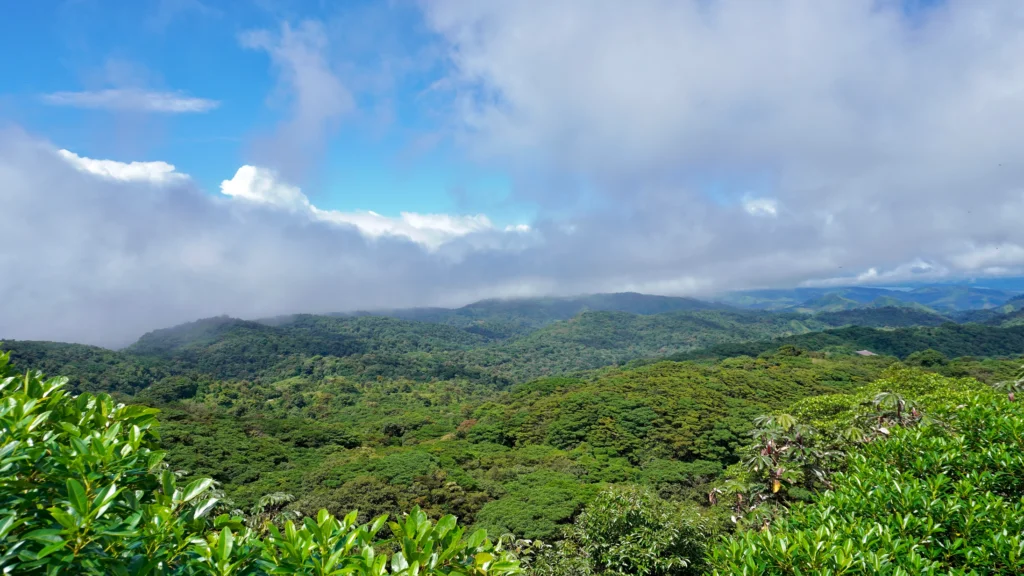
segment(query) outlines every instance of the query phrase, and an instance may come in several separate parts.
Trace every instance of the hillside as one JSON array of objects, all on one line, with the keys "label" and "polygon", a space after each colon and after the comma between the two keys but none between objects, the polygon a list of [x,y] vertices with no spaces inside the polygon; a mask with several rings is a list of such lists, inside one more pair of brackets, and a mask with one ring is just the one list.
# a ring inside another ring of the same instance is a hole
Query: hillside
[{"label": "hillside", "polygon": [[768,341],[717,345],[707,349],[667,356],[667,359],[680,361],[704,359],[716,359],[746,355],[753,356],[787,345],[810,350],[833,350],[849,353],[859,350],[868,350],[878,354],[904,358],[916,352],[935,350],[950,358],[969,356],[1019,357],[1024,351],[1024,326],[995,327],[972,324],[960,325],[947,323],[937,327],[919,327],[888,330],[854,326],[801,335],[778,338]]},{"label": "hillside", "polygon": [[813,318],[831,327],[858,326],[878,328],[891,328],[921,326],[938,326],[952,321],[951,319],[926,308],[921,308],[905,306],[895,306],[859,308],[835,312],[823,312],[815,314]]},{"label": "hillside", "polygon": [[803,312],[803,313],[830,312],[868,307],[885,307],[904,306],[942,313],[948,313],[997,308],[1007,303],[1020,293],[1012,291],[965,285],[943,285],[918,286],[912,289],[894,289],[865,287],[801,288],[786,290],[761,290],[730,293],[722,296],[717,300],[729,305],[750,309]]},{"label": "hillside", "polygon": [[132,395],[174,373],[174,368],[165,361],[139,357],[94,346],[52,342],[24,341],[2,341],[0,349],[11,353],[12,360],[16,365],[41,371],[47,374],[60,374],[70,378],[70,389],[74,392],[113,392]]},{"label": "hillside", "polygon": [[[645,358],[669,355],[726,344],[800,335],[837,327],[856,326],[887,328],[942,325],[946,317],[909,307],[864,308],[811,315],[735,310],[677,311],[643,315],[620,312],[584,312],[568,320],[555,320],[513,336],[484,334],[477,325],[463,328],[454,325],[377,316],[287,316],[253,322],[223,317],[206,319],[149,333],[121,352],[69,344],[12,341],[8,345],[17,361],[27,361],[69,375],[75,389],[133,394],[150,383],[174,376],[199,380],[238,379],[266,382],[310,374],[341,377],[360,382],[405,378],[416,381],[462,379],[502,387],[536,377],[569,373]],[[661,300],[640,299],[651,311]],[[682,306],[680,299],[672,299],[667,305]]]},{"label": "hillside", "polygon": [[522,335],[557,321],[568,320],[584,312],[591,311],[621,312],[633,314],[648,315],[669,312],[720,309],[724,306],[689,298],[658,296],[633,293],[615,293],[556,298],[495,299],[479,301],[457,309],[433,308],[386,310],[374,312],[361,312],[353,314],[358,316],[377,315],[416,321],[447,324],[496,338],[501,338]]},{"label": "hillside", "polygon": [[[755,503],[759,476],[748,469],[751,435],[763,430],[761,416],[789,409],[800,415],[840,414],[877,396],[870,383],[897,375],[915,391],[924,373],[899,368],[897,357],[923,370],[995,383],[1015,377],[1024,347],[1024,326],[941,325],[891,328],[902,323],[933,322],[942,317],[913,307],[881,307],[807,315],[733,310],[676,311],[645,315],[589,310],[568,320],[554,321],[523,336],[496,339],[451,325],[376,316],[291,316],[256,322],[217,317],[150,333],[124,351],[58,343],[14,342],[7,344],[18,369],[40,366],[66,371],[74,391],[111,389],[125,404],[159,407],[162,431],[152,447],[166,450],[166,463],[186,481],[207,476],[218,483],[218,499],[259,519],[266,494],[283,502],[277,510],[295,515],[359,513],[354,522],[421,508],[429,518],[452,514],[472,528],[548,541],[565,540],[567,546],[531,559],[539,564],[573,562],[574,529],[616,494],[629,494],[679,518],[695,516],[712,534],[755,527],[763,510],[782,515],[787,505],[810,500],[823,486],[808,476],[786,475],[784,487],[748,513],[714,503],[716,491],[741,489]],[[711,560],[726,565],[737,557],[718,552]],[[874,322],[887,328],[830,325]],[[851,353],[864,347],[880,355],[863,357]],[[957,356],[1004,356],[1008,358],[950,359]],[[578,574],[575,564],[559,574]]]},{"label": "hillside", "polygon": [[633,480],[680,488],[716,476],[742,443],[750,420],[764,411],[809,395],[846,390],[875,378],[893,360],[882,358],[820,358],[780,356],[740,363],[728,361],[711,367],[668,362],[629,370],[612,369],[583,378],[544,379],[517,386],[507,393],[455,382],[423,383],[355,384],[343,379],[298,377],[263,385],[225,382],[209,384],[191,399],[165,406],[165,442],[172,465],[222,481],[232,496],[245,502],[257,493],[281,490],[301,495],[299,508],[327,507],[336,512],[356,507],[370,515],[421,505],[436,512],[451,511],[491,528],[511,529],[525,536],[551,538],[557,525],[568,520],[601,483]]},{"label": "hillside", "polygon": [[[216,498],[247,509],[233,526],[242,538],[256,538],[277,513],[337,518],[354,509],[348,522],[367,522],[380,513],[400,518],[405,509],[431,518],[454,513],[461,522],[491,533],[566,541],[537,557],[518,546],[508,553],[536,564],[539,574],[575,574],[578,563],[593,561],[574,541],[599,536],[586,528],[596,514],[626,530],[639,530],[636,515],[612,505],[625,497],[646,509],[674,511],[656,520],[660,530],[682,520],[690,538],[716,543],[722,531],[735,534],[724,543],[685,551],[691,562],[726,568],[751,560],[772,566],[782,554],[805,566],[843,564],[842,559],[820,557],[799,547],[774,550],[775,540],[762,538],[758,522],[774,517],[782,530],[803,531],[831,546],[842,546],[819,529],[818,508],[841,506],[870,509],[870,521],[843,527],[867,539],[881,524],[905,527],[901,487],[892,478],[867,483],[887,488],[838,505],[810,469],[829,475],[840,469],[835,454],[878,454],[872,446],[921,436],[904,434],[898,427],[925,426],[917,407],[931,412],[973,393],[972,412],[925,430],[931,434],[968,434],[960,452],[939,458],[931,444],[916,442],[893,464],[852,465],[850,472],[871,477],[906,462],[936,461],[929,480],[955,462],[965,471],[1003,465],[1020,418],[1000,408],[1014,406],[977,381],[948,379],[891,367],[892,358],[807,354],[789,347],[759,358],[728,359],[713,365],[665,362],[629,369],[613,368],[579,378],[547,378],[519,385],[507,392],[442,383],[351,384],[342,379],[313,380],[296,378],[259,387],[240,382],[207,383],[191,397],[161,404],[161,435],[147,434],[145,456],[161,442],[171,467],[195,479],[176,497],[188,501],[219,481]],[[994,500],[977,519],[981,526],[957,528],[979,547],[986,546],[985,534],[1020,516]],[[152,414],[139,407],[115,407],[111,399],[99,400],[108,421],[135,423],[135,443],[153,423]],[[801,435],[757,418],[783,410],[814,426],[815,443],[798,451]],[[73,403],[53,395],[46,407],[83,427],[95,421],[72,411],[98,404],[84,397]],[[879,391],[893,390],[913,403],[915,412],[878,412]],[[774,479],[745,456],[757,451],[793,472]],[[158,480],[140,483],[135,499],[156,486],[173,493],[175,476],[168,471]],[[92,443],[79,443],[77,450],[47,450],[42,458],[92,455]],[[864,449],[846,439],[851,425],[878,437]],[[63,438],[44,417],[39,442]],[[963,489],[942,491],[943,504],[953,511]],[[985,485],[965,484],[981,495],[1003,475],[988,474]],[[1002,552],[978,559],[998,569],[1006,564]],[[738,511],[724,495],[738,494],[753,505]],[[844,476],[836,476],[833,490],[855,490]],[[30,380],[25,388],[36,394],[55,389]],[[117,538],[143,537],[129,525],[115,534]],[[761,443],[795,449],[766,455]],[[64,468],[48,465],[31,473],[57,475]],[[656,554],[666,562],[682,552],[670,548]],[[266,512],[269,493],[283,504]],[[126,448],[115,451],[124,459],[134,453]],[[48,519],[36,516],[35,525],[48,526]],[[392,525],[392,534],[402,535],[402,525]],[[128,458],[125,470],[139,465]],[[869,551],[888,549],[880,542]],[[28,477],[24,465],[15,473]]]}]

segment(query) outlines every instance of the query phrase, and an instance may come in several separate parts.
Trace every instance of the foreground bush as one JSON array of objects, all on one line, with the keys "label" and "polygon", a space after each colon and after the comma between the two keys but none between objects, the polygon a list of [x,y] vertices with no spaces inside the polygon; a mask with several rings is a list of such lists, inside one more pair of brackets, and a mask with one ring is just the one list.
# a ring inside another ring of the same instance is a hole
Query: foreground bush
[{"label": "foreground bush", "polygon": [[695,510],[683,504],[662,499],[647,488],[626,485],[610,487],[596,496],[566,532],[566,539],[544,556],[532,569],[537,576],[578,576],[589,575],[612,576],[629,575],[652,576],[681,576],[702,574],[706,566],[707,530],[703,521]]},{"label": "foreground bush", "polygon": [[[0,355],[0,571],[15,574],[215,575],[290,574],[376,576],[385,574],[504,575],[521,573],[517,562],[494,548],[481,530],[465,539],[453,516],[446,516],[434,524],[416,508],[401,522],[388,523],[384,516],[359,526],[354,512],[340,520],[322,510],[315,519],[305,518],[298,526],[289,521],[281,528],[269,524],[257,532],[247,526],[244,518],[221,515],[211,518],[218,505],[211,479],[200,479],[179,487],[174,473],[161,467],[163,454],[155,449],[158,438],[155,409],[117,404],[107,395],[69,396],[64,390],[66,378],[43,379],[40,374],[15,375],[9,365],[9,355]],[[385,526],[391,535],[382,537]]]},{"label": "foreground bush", "polygon": [[798,504],[767,529],[743,531],[714,551],[715,574],[801,575],[1021,574],[1024,568],[1024,405],[986,393],[967,398],[957,394],[944,408],[931,397],[937,422],[913,427],[897,427],[849,452],[846,471],[832,477],[832,489],[819,495],[812,504]]}]

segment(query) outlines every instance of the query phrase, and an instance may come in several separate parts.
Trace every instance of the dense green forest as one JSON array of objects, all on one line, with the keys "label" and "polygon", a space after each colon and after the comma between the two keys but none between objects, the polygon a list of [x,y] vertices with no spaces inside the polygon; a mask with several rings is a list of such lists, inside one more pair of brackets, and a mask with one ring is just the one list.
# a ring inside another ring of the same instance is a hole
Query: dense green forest
[{"label": "dense green forest", "polygon": [[[1024,334],[1013,305],[980,323],[956,324],[947,316],[909,306],[885,306],[806,314],[714,308],[698,301],[629,296],[511,304],[492,300],[467,311],[420,310],[421,319],[366,315],[290,316],[258,321],[212,318],[147,334],[122,351],[50,342],[3,342],[15,370],[66,375],[69,382],[52,389],[39,378],[8,377],[3,391],[8,414],[34,411],[29,396],[54,406],[65,392],[94,400],[69,402],[79,411],[124,403],[125,426],[147,423],[127,439],[162,454],[149,479],[133,478],[142,494],[177,514],[215,498],[214,516],[184,518],[168,563],[183,566],[177,573],[213,573],[215,550],[254,574],[284,562],[280,539],[268,533],[304,516],[303,531],[362,543],[344,553],[348,565],[366,548],[405,559],[387,566],[395,574],[431,553],[402,541],[402,528],[374,524],[380,515],[404,519],[454,548],[447,561],[434,560],[437,573],[630,574],[750,573],[943,573],[956,567],[979,566],[983,573],[1013,573],[1018,564],[979,560],[954,549],[944,556],[899,551],[909,532],[877,534],[855,523],[831,528],[836,536],[823,539],[819,527],[834,520],[824,511],[838,501],[855,515],[886,509],[898,495],[854,496],[848,478],[870,478],[879,460],[943,441],[949,454],[905,473],[915,479],[977,442],[1020,444],[1015,411]],[[0,519],[0,561],[43,568],[48,562],[10,548],[9,540],[34,525],[56,559],[73,564],[46,523],[62,521],[39,510],[25,526]],[[958,426],[953,403],[979,407],[964,423],[993,417],[1011,430],[984,437]],[[76,569],[98,574],[121,562],[138,562],[128,548],[105,547]],[[66,407],[39,417],[60,432],[48,441],[72,443],[71,453],[84,453],[60,418],[83,418]],[[226,529],[244,540],[245,558],[217,549]],[[72,488],[66,468],[59,484],[45,490],[57,510]],[[203,488],[178,506],[166,481]],[[453,538],[448,514],[484,539]],[[965,460],[960,475],[984,474],[992,460]],[[869,551],[849,552],[846,540],[883,538]],[[29,417],[2,420],[5,437],[23,428]],[[190,534],[208,534],[209,549],[189,549]],[[27,486],[14,467],[0,489]],[[86,484],[87,499],[105,499],[100,484]],[[1011,509],[985,526],[1012,525]],[[131,522],[131,501],[120,503],[120,521]],[[991,544],[1001,553],[1021,544],[1012,539]],[[996,496],[1008,499],[1020,486],[1000,486]],[[815,556],[813,546],[836,550],[828,559]],[[87,466],[129,466],[109,461],[107,455]],[[924,439],[893,431],[899,429],[927,431]],[[22,494],[3,509],[21,511]],[[394,539],[371,543],[380,529]],[[303,563],[320,553],[307,546]],[[137,534],[141,545],[162,547]],[[888,473],[901,470],[898,457]]]},{"label": "dense green forest", "polygon": [[[585,384],[564,380],[535,382],[510,393],[524,401],[489,407],[503,423],[487,432],[517,431],[522,450],[466,435],[463,444],[481,444],[479,452],[453,441],[448,454],[457,466],[474,460],[492,467],[461,466],[470,479],[506,480],[503,496],[480,507],[472,537],[445,511],[421,510],[421,502],[455,509],[474,499],[460,489],[465,479],[439,471],[444,451],[403,450],[340,460],[363,482],[319,502],[270,491],[243,509],[212,480],[176,470],[173,454],[158,452],[156,410],[120,404],[103,395],[65,396],[63,380],[13,374],[5,357],[0,358],[0,430],[3,434],[0,535],[0,566],[14,573],[145,574],[540,574],[861,574],[1018,573],[1024,566],[1022,531],[1024,413],[1013,396],[1024,387],[1024,371],[997,387],[890,365],[870,384],[859,380],[880,368],[881,358],[859,358],[838,367],[826,359],[788,346],[770,357],[728,363],[711,372],[689,364],[663,363],[630,371],[614,370]],[[761,416],[745,422],[747,439],[721,451],[728,426],[698,441],[704,407],[754,407],[759,396],[784,395],[787,401],[760,403]],[[775,373],[803,373],[765,392],[756,384],[732,396],[714,381],[746,369],[764,373],[757,380],[771,387]],[[670,427],[644,425],[659,418],[654,407],[683,393],[661,417],[695,424],[690,439],[675,438]],[[487,539],[490,534],[548,530],[546,542],[505,537]],[[664,385],[679,379],[695,385],[666,391]],[[358,508],[341,516],[329,510],[338,504]],[[550,392],[563,411],[551,417]],[[529,436],[543,437],[550,447],[533,444]],[[380,502],[389,485],[394,502]],[[703,391],[698,377],[711,378]],[[605,393],[604,403],[588,400]]]},{"label": "dense green forest", "polygon": [[865,350],[875,353],[905,358],[918,351],[935,350],[950,358],[970,356],[1012,356],[1018,354],[1024,345],[1024,326],[995,327],[987,325],[946,323],[937,327],[920,327],[889,330],[855,326],[781,338],[765,341],[716,345],[705,349],[671,355],[666,358],[677,361],[721,358],[743,355],[757,355],[784,345],[790,345],[813,350],[831,350],[839,352],[852,352]]},{"label": "dense green forest", "polygon": [[[832,346],[852,346],[901,357],[932,347],[951,357],[1003,355],[1016,353],[1018,334],[994,329],[1020,327],[1020,311],[1004,312],[981,323],[955,327],[943,316],[897,307],[870,308],[812,315],[707,308],[687,298],[672,305],[700,309],[648,314],[613,311],[585,312],[565,320],[551,320],[536,328],[510,336],[483,328],[496,321],[487,314],[475,328],[378,316],[343,317],[299,315],[259,321],[246,321],[224,317],[206,319],[148,334],[121,352],[64,343],[4,341],[16,360],[70,378],[73,389],[133,394],[169,377],[273,381],[304,375],[340,376],[357,381],[408,379],[419,381],[464,379],[504,387],[538,377],[564,374],[644,358],[692,358],[688,353],[709,350],[720,356],[760,353],[788,342],[814,350]],[[516,316],[506,306],[499,313],[526,319],[532,312],[532,303]],[[640,301],[650,310],[657,310],[658,302]],[[889,336],[888,328],[913,328]],[[848,326],[857,327],[846,332],[827,329]],[[746,347],[732,346],[747,342],[760,342]]]},{"label": "dense green forest", "polygon": [[959,312],[1001,308],[1019,296],[1020,292],[969,285],[936,284],[904,289],[894,288],[864,287],[807,288],[758,290],[728,293],[718,299],[723,303],[742,308],[813,313],[818,312],[832,312],[864,308],[889,307],[907,307],[912,309],[949,314]]}]

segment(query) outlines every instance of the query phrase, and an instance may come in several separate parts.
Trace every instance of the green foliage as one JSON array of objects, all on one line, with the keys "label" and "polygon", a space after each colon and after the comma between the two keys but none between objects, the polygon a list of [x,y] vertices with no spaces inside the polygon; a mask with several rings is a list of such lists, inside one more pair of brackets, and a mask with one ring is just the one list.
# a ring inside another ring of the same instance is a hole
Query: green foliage
[{"label": "green foliage", "polygon": [[668,312],[712,309],[717,305],[688,298],[657,296],[632,293],[600,294],[563,298],[494,299],[480,301],[457,309],[432,308],[388,311],[386,315],[404,319],[445,324],[492,337],[503,338],[522,335],[555,322],[570,319],[586,311],[613,311],[644,315],[650,315]]},{"label": "green foliage", "polygon": [[[248,526],[242,517],[208,517],[217,505],[212,479],[198,479],[179,487],[175,473],[161,468],[162,452],[156,450],[156,409],[117,404],[107,395],[69,397],[63,390],[66,378],[43,379],[39,373],[13,374],[7,354],[0,357],[0,537],[0,565],[6,574],[214,574],[219,576],[275,573],[379,575],[384,574],[518,574],[518,564],[506,553],[495,550],[481,530],[465,539],[453,516],[444,516],[434,525],[417,507],[401,522],[389,524],[392,537],[382,540],[377,536],[387,519],[379,516],[372,524],[358,524],[356,511],[339,520],[323,509],[314,520],[306,517],[298,527],[288,519],[282,529],[269,522],[291,498],[272,494],[258,503]],[[264,538],[253,527],[270,531]],[[390,556],[377,550],[395,549]]]},{"label": "green foliage", "polygon": [[653,457],[683,460],[735,461],[734,453],[743,443],[752,419],[768,410],[780,408],[803,397],[846,390],[868,382],[880,373],[886,362],[872,359],[835,362],[800,356],[785,355],[754,359],[735,359],[713,367],[682,363],[660,363],[629,370],[610,370],[591,381],[561,382],[558,387],[537,389],[527,386],[516,388],[505,409],[488,408],[477,412],[478,426],[492,426],[517,446],[535,443],[544,443],[568,450],[583,449],[599,456],[621,456],[638,465]]},{"label": "green foliage", "polygon": [[[538,304],[532,309],[501,301],[431,323],[376,317],[293,316],[258,322],[212,319],[151,334],[125,352],[47,343],[14,343],[18,363],[64,368],[75,378],[71,391],[112,390],[123,401],[161,408],[161,436],[151,427],[141,430],[146,450],[165,449],[170,479],[185,484],[208,477],[215,481],[200,497],[217,502],[202,521],[192,525],[177,520],[190,504],[174,507],[166,523],[181,532],[181,549],[165,569],[187,574],[215,564],[226,527],[231,532],[228,558],[242,570],[269,570],[267,562],[321,562],[330,556],[319,542],[357,541],[341,560],[367,563],[406,544],[372,532],[374,518],[416,509],[432,519],[454,514],[466,525],[507,536],[490,554],[518,555],[535,570],[562,570],[551,574],[676,573],[683,564],[661,565],[648,550],[672,546],[656,525],[670,526],[676,516],[703,528],[777,527],[791,507],[802,508],[848,467],[842,452],[859,453],[865,440],[881,441],[899,427],[945,425],[936,408],[967,403],[977,396],[1012,399],[1015,389],[1000,394],[977,382],[1016,382],[1021,361],[957,356],[1019,353],[1024,338],[1012,328],[946,325],[915,329],[813,331],[845,320],[894,325],[913,316],[908,310],[864,309],[814,316],[711,310],[687,303],[640,300],[636,308],[655,313],[661,305],[685,310],[643,316],[605,309],[559,321],[564,302]],[[145,507],[161,499],[165,468],[132,468],[149,484],[129,490]],[[729,342],[693,356],[701,363],[631,360]],[[901,368],[893,356],[858,357],[850,353],[861,348],[897,355],[926,372]],[[594,517],[581,514],[603,489],[619,486],[619,499],[597,500]],[[691,505],[707,501],[712,486],[718,487],[702,520],[691,518]],[[114,546],[104,551],[111,566],[132,561]],[[33,512],[53,524],[44,507],[66,506],[57,494]],[[103,518],[131,518],[131,510],[117,503]],[[353,559],[363,554],[360,542],[370,542],[375,559]],[[550,548],[536,539],[555,539],[576,534]],[[88,498],[96,498],[97,484],[82,483]],[[312,518],[295,522],[293,538],[285,526],[305,514]],[[68,499],[66,481],[55,483]],[[597,558],[612,554],[619,564]],[[683,557],[667,551],[658,558]]]},{"label": "green foliage", "polygon": [[[155,449],[155,409],[115,404],[109,396],[84,394],[72,398],[63,391],[65,378],[43,380],[38,374],[13,375],[6,355],[0,357],[0,445],[0,508],[4,516],[0,523],[0,563],[6,571],[29,574],[79,573],[84,574],[146,573],[161,563],[171,572],[187,561],[192,539],[204,535],[207,515],[217,501],[209,497],[210,480],[198,480],[178,489],[173,472],[158,470],[163,454]],[[234,526],[228,518],[219,521],[227,535]]]},{"label": "green foliage", "polygon": [[616,312],[587,312],[570,320],[552,324],[522,337],[495,346],[476,349],[464,354],[465,360],[471,364],[484,366],[497,375],[520,382],[536,378],[592,369],[638,358],[708,347],[720,342],[738,342],[768,338],[781,335],[804,333],[827,326],[804,317],[750,312],[708,310],[700,311],[674,312],[648,316]]},{"label": "green foliage", "polygon": [[484,505],[477,516],[477,525],[485,528],[492,533],[511,533],[531,539],[549,539],[559,534],[561,526],[569,522],[596,491],[593,486],[580,485],[572,475],[550,471],[539,471],[521,476],[505,486],[508,495]]},{"label": "green foliage", "polygon": [[[550,538],[561,530],[604,483],[637,482],[649,485],[664,497],[699,501],[727,463],[738,461],[754,417],[806,396],[851,390],[876,378],[892,358],[833,357],[792,350],[759,358],[733,358],[715,366],[667,363],[631,369],[612,368],[578,378],[547,378],[516,385],[508,393],[468,382],[354,381],[347,378],[306,376],[269,383],[217,381],[202,383],[195,397],[164,406],[163,437],[171,467],[213,477],[238,506],[249,509],[262,494],[282,492],[298,495],[294,508],[311,515],[322,507],[339,516],[356,507],[362,520],[419,506],[433,516],[450,513],[499,535],[509,531],[526,538]],[[547,487],[536,478],[552,480]]]},{"label": "green foliage", "polygon": [[919,366],[929,368],[948,365],[948,359],[942,353],[932,349],[922,351],[916,352],[909,355],[905,360],[905,364],[912,366]]},{"label": "green foliage", "polygon": [[863,308],[834,312],[824,312],[813,315],[815,319],[834,327],[851,326],[856,326],[876,328],[899,328],[921,326],[938,326],[950,322],[950,318],[939,314],[933,310],[904,307],[887,306],[879,308]]},{"label": "green foliage", "polygon": [[668,359],[679,361],[728,358],[743,355],[756,356],[787,344],[808,350],[820,351],[835,350],[847,353],[865,349],[879,354],[905,358],[914,353],[931,349],[950,358],[966,356],[991,356],[1018,357],[1024,349],[1024,325],[1006,327],[948,323],[935,327],[918,327],[890,330],[855,326],[754,342],[716,345],[704,350],[669,355]]},{"label": "green foliage", "polygon": [[[857,443],[848,456],[846,470],[831,478],[832,488],[808,504],[795,504],[789,512],[763,531],[742,531],[714,552],[716,574],[1016,574],[1024,570],[1024,458],[1019,450],[1024,438],[1024,411],[1019,403],[1002,400],[978,387],[969,393],[966,384],[931,375],[914,376],[900,371],[872,386],[878,389],[895,385],[937,416],[933,424],[894,427],[866,443]],[[836,412],[850,415],[859,408]]]},{"label": "green foliage", "polygon": [[18,341],[4,341],[2,347],[10,353],[12,362],[20,366],[29,367],[50,374],[61,374],[69,379],[69,390],[76,392],[102,392],[126,394],[134,394],[171,374],[171,368],[162,362],[144,358],[131,357],[125,354],[93,346],[50,342]]},{"label": "green foliage", "polygon": [[661,499],[647,488],[624,485],[604,490],[586,507],[566,533],[566,541],[557,549],[543,557],[533,568],[535,575],[566,576],[577,574],[590,574],[606,576],[634,575],[643,576],[676,576],[703,574],[708,538],[705,523],[692,507]]}]

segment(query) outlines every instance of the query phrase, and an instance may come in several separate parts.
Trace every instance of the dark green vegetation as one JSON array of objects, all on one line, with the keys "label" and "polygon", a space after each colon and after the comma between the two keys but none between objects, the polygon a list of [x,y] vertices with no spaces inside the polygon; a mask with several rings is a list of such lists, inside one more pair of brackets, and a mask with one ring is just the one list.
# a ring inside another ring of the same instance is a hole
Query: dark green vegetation
[{"label": "dark green vegetation", "polygon": [[383,515],[369,524],[358,524],[355,511],[340,519],[323,511],[296,524],[289,518],[270,523],[265,509],[274,499],[247,516],[227,512],[212,480],[200,478],[179,486],[177,475],[162,462],[164,454],[157,449],[156,409],[116,404],[108,395],[69,397],[63,390],[65,379],[11,374],[7,355],[0,356],[0,555],[3,573],[26,574],[146,575],[351,574],[355,576],[379,576],[383,574],[506,575],[522,573],[511,555],[494,548],[482,531],[465,538],[454,517],[448,515],[433,523],[418,509],[390,524]]},{"label": "dark green vegetation", "polygon": [[721,358],[743,355],[757,355],[784,345],[789,345],[812,350],[827,350],[844,353],[866,350],[879,354],[905,358],[916,352],[927,350],[936,350],[950,358],[970,356],[1016,356],[1024,347],[1024,326],[995,327],[975,324],[961,325],[949,323],[936,327],[903,328],[893,330],[875,329],[856,326],[782,338],[769,341],[717,345],[706,349],[673,355],[667,358],[676,361]]},{"label": "dark green vegetation", "polygon": [[965,285],[930,285],[905,290],[868,287],[818,288],[804,288],[777,290],[759,290],[727,294],[719,299],[724,303],[743,308],[810,313],[843,311],[864,308],[893,307],[905,307],[920,311],[947,314],[964,311],[1001,308],[1020,292]]},{"label": "dark green vegetation", "polygon": [[408,320],[447,324],[490,336],[500,338],[524,334],[557,321],[567,320],[586,312],[611,311],[642,315],[647,315],[671,312],[717,309],[721,306],[689,298],[656,296],[633,293],[587,295],[565,298],[539,298],[504,300],[498,299],[484,300],[456,309],[434,308],[407,309],[373,313],[363,312],[354,315],[381,315]]},{"label": "dark green vegetation", "polygon": [[[866,439],[884,440],[864,421],[892,408],[876,395],[894,391],[939,415],[925,388],[946,386],[958,402],[1014,375],[1024,348],[1024,326],[1013,326],[1014,308],[975,324],[956,324],[932,312],[906,306],[862,308],[813,315],[718,309],[683,299],[652,300],[628,294],[606,306],[629,305],[644,315],[614,310],[590,311],[562,320],[580,301],[488,302],[427,322],[376,316],[292,316],[257,322],[214,318],[148,334],[123,352],[57,343],[7,342],[16,366],[69,375],[71,392],[110,392],[120,402],[159,408],[164,459],[184,483],[212,477],[224,510],[242,509],[263,520],[315,514],[323,508],[336,519],[358,510],[342,532],[380,516],[418,509],[435,519],[451,513],[467,526],[553,544],[504,538],[496,544],[537,574],[698,574],[733,562],[715,543],[721,533],[783,523],[791,506],[810,508],[817,493],[838,483]],[[972,377],[949,389],[942,377],[892,368],[897,362],[948,378]],[[805,573],[831,569],[799,558],[792,563]],[[886,429],[915,428],[925,421],[893,420]],[[739,532],[730,546],[757,546]],[[767,446],[792,446],[776,460]],[[792,453],[803,459],[784,463],[785,474],[772,472]],[[893,566],[934,566],[930,565],[892,559]],[[754,507],[734,507],[736,494]],[[858,356],[864,348],[879,355]]]},{"label": "dark green vegetation", "polygon": [[[754,514],[766,527],[760,530],[741,530],[713,551],[716,574],[1020,574],[1024,566],[1024,406],[972,379],[957,380],[905,371],[896,372],[853,395],[815,397],[795,404],[785,424],[766,427],[757,433],[761,448],[748,467],[737,474],[740,486],[746,481],[753,487],[774,486],[774,478],[782,478],[783,488],[755,490],[739,508],[778,506],[773,514]],[[780,506],[789,491],[808,485],[809,470],[834,471],[824,477],[827,490],[804,502],[794,501],[788,510]],[[768,439],[773,447],[787,446],[789,450],[763,456]]]}]

